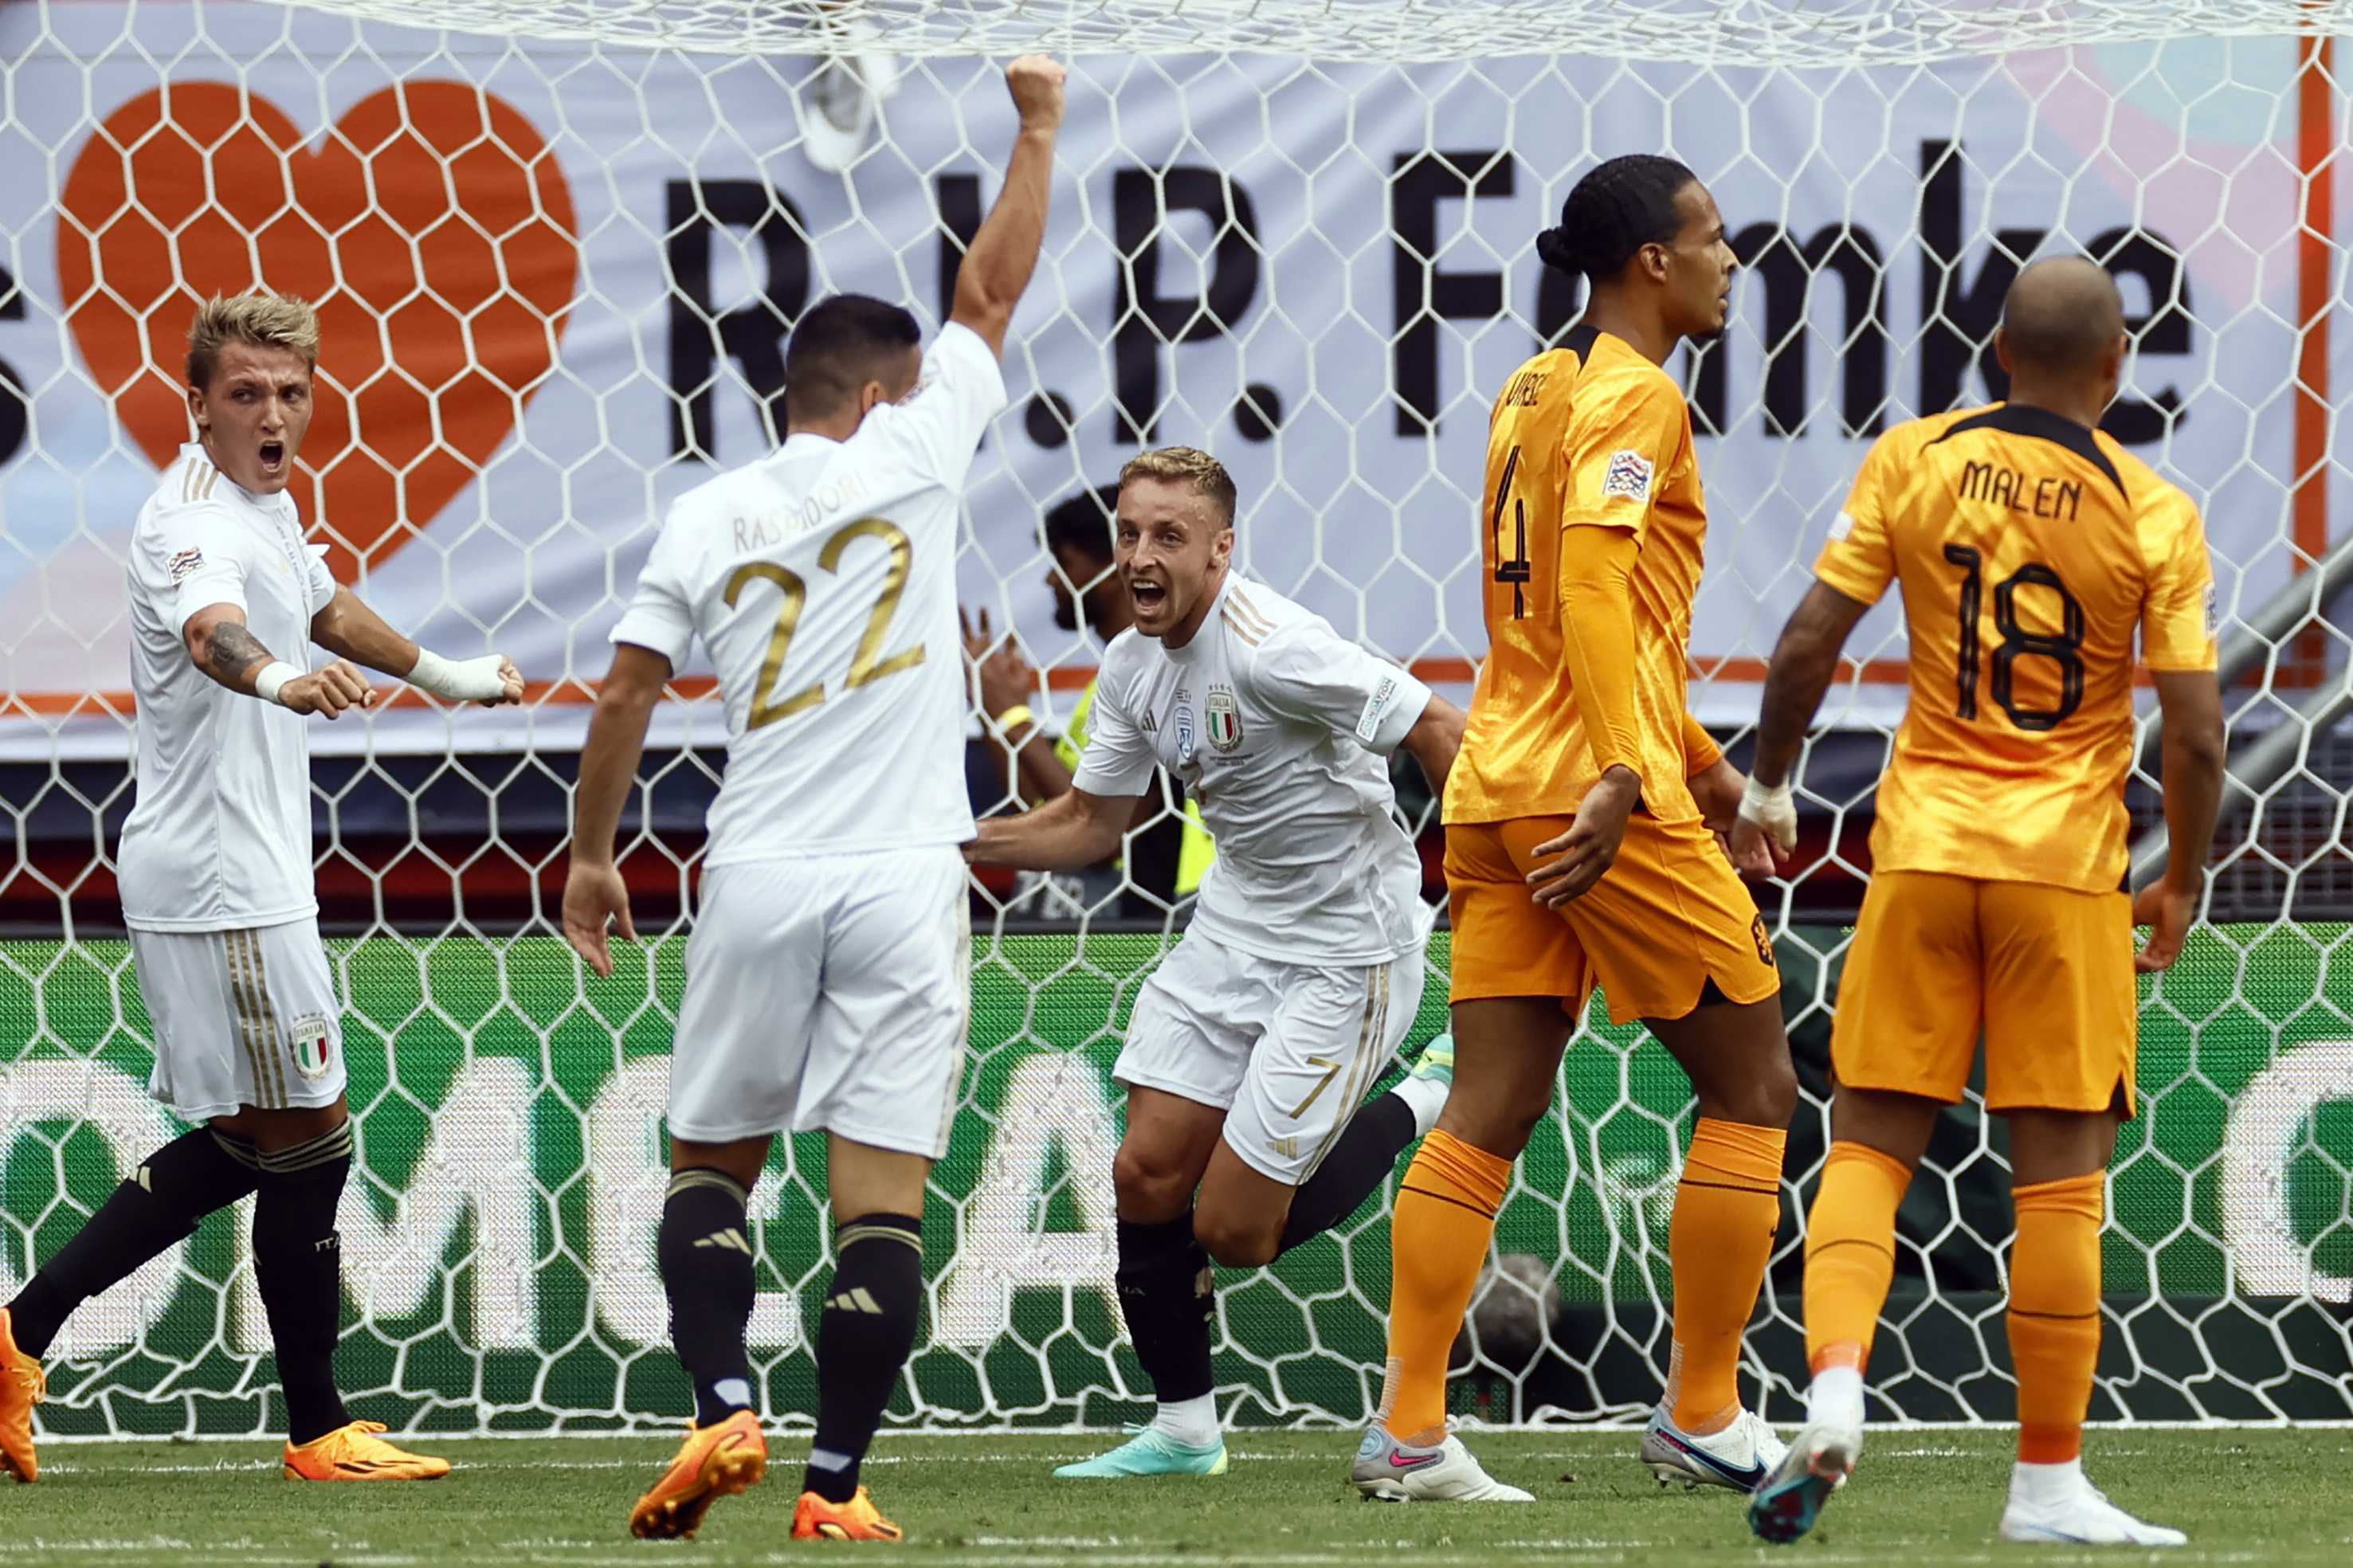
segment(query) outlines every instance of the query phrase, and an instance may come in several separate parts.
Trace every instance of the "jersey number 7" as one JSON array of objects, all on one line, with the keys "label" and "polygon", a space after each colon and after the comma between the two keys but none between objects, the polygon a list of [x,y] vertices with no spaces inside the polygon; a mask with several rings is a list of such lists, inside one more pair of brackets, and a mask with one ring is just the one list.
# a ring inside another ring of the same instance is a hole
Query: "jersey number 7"
[{"label": "jersey number 7", "polygon": [[[909,574],[912,549],[907,534],[883,519],[867,518],[847,524],[824,541],[818,563],[826,573],[837,572],[849,544],[859,538],[875,538],[885,542],[891,557],[885,578],[849,668],[845,690],[923,664],[927,651],[922,643],[883,659],[880,654]],[[724,602],[732,610],[744,589],[755,581],[771,582],[780,589],[782,601],[763,663],[746,725],[747,732],[820,704],[825,699],[824,682],[816,681],[780,701],[772,696],[806,601],[808,584],[801,576],[772,562],[754,562],[737,568],[725,585]]]},{"label": "jersey number 7", "polygon": [[[2003,638],[1993,658],[1992,698],[2020,731],[2050,731],[2078,710],[2083,700],[2085,670],[2079,649],[2085,635],[2084,611],[2054,569],[2039,563],[2029,563],[1999,584],[1995,591],[1995,623]],[[1983,552],[1971,546],[1947,544],[1943,557],[1963,570],[1957,605],[1957,716],[1966,721],[1978,718]],[[2061,678],[2061,700],[2056,709],[2030,709],[2017,702],[2013,690],[2016,662],[2026,656],[2047,657],[2058,665]],[[2022,588],[2046,588],[2057,595],[2062,630],[2056,634],[2026,630],[2018,620],[2017,597]]]}]

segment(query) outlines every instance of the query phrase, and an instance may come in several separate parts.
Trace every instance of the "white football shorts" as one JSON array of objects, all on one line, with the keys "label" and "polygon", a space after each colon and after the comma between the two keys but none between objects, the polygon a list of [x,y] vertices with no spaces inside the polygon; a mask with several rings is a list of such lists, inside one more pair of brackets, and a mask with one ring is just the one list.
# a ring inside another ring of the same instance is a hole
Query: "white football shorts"
[{"label": "white football shorts", "polygon": [[337,999],[331,966],[313,918],[259,928],[196,932],[132,930],[130,939],[139,988],[153,1025],[155,1049],[150,1092],[191,1123],[232,1114],[244,1106],[266,1109],[320,1108],[343,1095],[346,1080]]},{"label": "white football shorts", "polygon": [[1425,960],[1419,951],[1377,965],[1324,966],[1289,963],[1242,952],[1194,931],[1179,940],[1139,993],[1113,1075],[1120,1083],[1158,1089],[1227,1110],[1224,1140],[1247,1165],[1273,1180],[1297,1186],[1314,1173],[1377,1076],[1392,1062],[1418,1012],[1425,978]]},{"label": "white football shorts", "polygon": [[707,1143],[820,1128],[859,1143],[938,1159],[945,1153],[964,1059],[969,1013],[970,931],[965,866],[956,847],[941,847],[726,865],[706,872],[686,959],[686,978],[672,1057],[669,1121],[672,1136]]}]

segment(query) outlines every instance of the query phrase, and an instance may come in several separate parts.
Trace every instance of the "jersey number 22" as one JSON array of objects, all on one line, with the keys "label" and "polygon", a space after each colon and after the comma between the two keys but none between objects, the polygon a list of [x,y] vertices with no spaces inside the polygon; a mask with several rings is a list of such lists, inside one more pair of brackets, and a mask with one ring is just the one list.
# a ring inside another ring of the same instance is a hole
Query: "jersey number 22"
[{"label": "jersey number 22", "polygon": [[[836,573],[849,546],[860,538],[875,538],[886,542],[890,558],[885,578],[849,668],[844,689],[853,689],[924,663],[926,649],[922,643],[884,658],[881,652],[908,577],[912,550],[908,536],[896,526],[877,517],[849,523],[827,538],[818,553],[818,566],[827,573]],[[772,562],[754,562],[737,568],[725,585],[724,601],[732,610],[744,589],[757,580],[775,584],[783,597],[763,663],[746,725],[747,732],[823,703],[826,693],[822,679],[778,700],[775,689],[807,598],[807,584],[801,576]]]}]

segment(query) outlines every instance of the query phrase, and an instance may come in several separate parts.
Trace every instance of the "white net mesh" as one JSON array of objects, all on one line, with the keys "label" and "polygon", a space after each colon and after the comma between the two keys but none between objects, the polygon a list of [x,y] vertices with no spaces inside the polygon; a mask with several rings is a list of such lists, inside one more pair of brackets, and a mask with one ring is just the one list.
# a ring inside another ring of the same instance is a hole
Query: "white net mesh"
[{"label": "white net mesh", "polygon": [[[450,715],[415,702],[317,734],[321,890],[340,946],[364,1172],[344,1225],[357,1315],[342,1352],[368,1411],[396,1423],[637,1424],[684,1406],[651,1271],[679,908],[722,736],[707,680],[691,669],[665,710],[628,863],[642,929],[670,930],[649,971],[591,983],[536,922],[560,865],[573,753],[624,597],[664,502],[767,447],[781,416],[783,334],[809,300],[843,287],[901,297],[935,319],[1012,121],[996,71],[970,55],[1037,44],[1078,51],[1048,257],[1015,328],[1014,413],[999,422],[974,473],[962,584],[1042,675],[1044,710],[1066,719],[1091,670],[1094,644],[1057,625],[1040,517],[1105,480],[1145,440],[1218,449],[1243,488],[1249,570],[1461,697],[1482,645],[1473,532],[1487,398],[1575,310],[1574,291],[1540,279],[1528,248],[1577,174],[1621,150],[1669,150],[1712,184],[1749,265],[1726,341],[1695,364],[1711,564],[1694,637],[1703,719],[1733,731],[1863,446],[1886,422],[1987,395],[1985,343],[2004,285],[2029,254],[2091,250],[2117,271],[2140,343],[2114,428],[2207,509],[2224,605],[2235,629],[2329,550],[2343,250],[2335,235],[2342,109],[2318,32],[2334,8],[2262,5],[24,5],[0,9],[0,753],[17,837],[0,949],[6,1265],[20,1279],[169,1125],[141,1091],[148,1026],[119,942],[109,847],[129,801],[122,551],[133,513],[184,432],[175,345],[195,299],[265,281],[322,301],[324,403],[298,498],[333,561],[394,621],[447,653],[509,652],[534,683],[526,713]],[[2289,728],[2299,747],[2229,839],[2237,901],[2144,1011],[2146,1112],[2114,1174],[2106,1276],[2113,1295],[2100,1415],[2262,1417],[2348,1413],[2344,1303],[2353,1294],[2353,974],[2342,959],[2344,755],[2322,698],[2343,686],[2343,631],[2325,622],[2282,634],[2232,700],[2242,734]],[[1137,1384],[1109,1296],[1109,1073],[1120,1018],[1162,941],[1141,866],[1024,911],[1083,911],[1066,930],[998,921],[979,945],[974,1063],[931,1211],[933,1309],[902,1416],[1106,1422]],[[1676,1069],[1651,1045],[1609,1032],[1580,1038],[1498,1234],[1514,1264],[1479,1313],[1465,1397],[1495,1416],[1632,1410],[1653,1394],[1663,1351],[1664,1213],[1688,1131]],[[76,1320],[44,1418],[54,1430],[250,1430],[266,1426],[266,1331],[226,1220]],[[1998,1418],[2007,1381],[2000,1137],[1971,1103],[1948,1118],[1905,1219],[1905,1257],[1875,1375],[1902,1414]],[[1220,1380],[1247,1418],[1356,1420],[1376,1391],[1388,1242],[1378,1207],[1224,1294]],[[1821,1148],[1827,1012],[1872,786],[1899,707],[1900,626],[1867,621],[1818,748],[1806,869],[1774,911],[1808,1102],[1793,1142],[1794,1202]],[[807,1291],[823,1276],[821,1179],[806,1151],[782,1151],[757,1205],[766,1405],[808,1409]],[[810,161],[830,93],[813,51],[915,56],[844,174]],[[1802,1367],[1792,1339],[1797,1224],[1755,1344],[1776,1389]],[[984,803],[1006,794],[1003,767],[976,766]]]},{"label": "white net mesh", "polygon": [[1066,52],[1306,54],[1325,60],[1434,61],[1565,52],[1657,63],[1764,64],[1785,68],[1901,64],[2076,45],[2328,32],[2346,8],[2337,0],[2200,0],[2160,5],[2085,0],[1649,0],[1646,4],[1558,4],[1545,0],[285,0],[353,16],[469,31],[718,53],[799,53],[816,41],[917,57],[1050,49]]}]

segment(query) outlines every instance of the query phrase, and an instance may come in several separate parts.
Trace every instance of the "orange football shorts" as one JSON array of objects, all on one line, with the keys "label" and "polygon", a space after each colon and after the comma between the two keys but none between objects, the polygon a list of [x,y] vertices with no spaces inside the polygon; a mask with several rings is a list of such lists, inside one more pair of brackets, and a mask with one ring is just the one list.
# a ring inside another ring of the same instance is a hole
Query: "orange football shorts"
[{"label": "orange football shorts", "polygon": [[2137,1011],[2130,900],[2122,892],[2090,893],[2047,885],[1898,870],[1876,872],[1869,888],[1839,986],[1832,1037],[1833,1067],[1840,1084],[1958,1103],[1968,1084],[1981,1034],[1986,1047],[1985,1101],[1990,1110],[2035,1108],[2093,1113],[2115,1106],[2132,1116]]},{"label": "orange football shorts", "polygon": [[1445,864],[1452,930],[1451,995],[1456,1001],[1502,996],[1560,996],[1581,1016],[1594,988],[1601,989],[1613,1022],[1683,1017],[1698,1006],[1710,983],[1729,1002],[1754,1003],[1778,994],[1778,978],[1767,929],[1750,894],[1700,822],[1662,823],[1639,812],[1630,819],[1617,858],[1597,884],[1571,903],[1553,910],[1532,901],[1525,877],[1537,862],[1536,847],[1566,832],[1574,819],[1564,815],[1447,826]]}]

